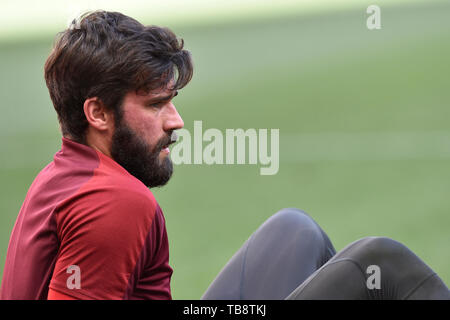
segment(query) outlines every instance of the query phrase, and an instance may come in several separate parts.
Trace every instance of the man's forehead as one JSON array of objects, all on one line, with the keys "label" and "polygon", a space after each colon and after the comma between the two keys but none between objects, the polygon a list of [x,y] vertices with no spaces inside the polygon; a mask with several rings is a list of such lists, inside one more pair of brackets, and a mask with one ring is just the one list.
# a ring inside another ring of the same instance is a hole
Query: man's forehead
[{"label": "man's forehead", "polygon": [[140,97],[140,98],[149,99],[155,99],[163,97],[167,97],[172,95],[176,93],[177,90],[172,87],[166,86],[165,87],[156,89],[148,90],[140,90],[136,91],[136,95]]},{"label": "man's forehead", "polygon": [[158,89],[154,90],[152,90],[146,94],[150,97],[157,97],[166,96],[174,94],[176,90],[172,87],[165,87],[163,88]]},{"label": "man's forehead", "polygon": [[176,92],[176,90],[174,87],[174,80],[171,80],[166,84],[160,87],[155,89],[145,90],[146,89],[137,90],[136,92],[138,95],[145,96],[145,98],[154,98],[170,96]]}]

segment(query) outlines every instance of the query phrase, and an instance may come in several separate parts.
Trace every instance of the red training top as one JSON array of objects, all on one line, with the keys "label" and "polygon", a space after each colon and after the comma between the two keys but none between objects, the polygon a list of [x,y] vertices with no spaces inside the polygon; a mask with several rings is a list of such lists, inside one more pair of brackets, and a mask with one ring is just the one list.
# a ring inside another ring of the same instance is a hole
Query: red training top
[{"label": "red training top", "polygon": [[87,146],[63,138],[62,148],[54,157],[53,161],[39,173],[30,188],[21,209],[12,232],[9,244],[0,292],[0,299],[46,299],[49,289],[79,299],[171,299],[170,284],[172,269],[169,265],[168,241],[163,213],[150,190],[111,158]]}]

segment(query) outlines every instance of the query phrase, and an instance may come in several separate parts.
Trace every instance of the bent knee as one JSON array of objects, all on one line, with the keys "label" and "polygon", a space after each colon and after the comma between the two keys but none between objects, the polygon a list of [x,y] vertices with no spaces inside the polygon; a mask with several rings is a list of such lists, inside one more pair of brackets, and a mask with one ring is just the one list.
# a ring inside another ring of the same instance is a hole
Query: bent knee
[{"label": "bent knee", "polygon": [[366,237],[360,240],[364,240],[369,248],[373,248],[377,250],[384,251],[390,250],[401,249],[405,247],[403,244],[391,238],[383,236],[369,236],[371,237]]},{"label": "bent knee", "polygon": [[318,230],[318,226],[315,222],[308,214],[301,210],[296,208],[284,208],[279,211],[270,217],[267,222],[276,225],[281,229],[290,228],[294,227],[295,228],[309,229]]},{"label": "bent knee", "polygon": [[388,237],[380,236],[372,236],[370,237],[366,237],[356,241],[356,245],[358,249],[359,254],[367,257],[378,258],[382,257],[385,258],[400,257],[403,253],[410,252],[408,248],[401,243]]}]

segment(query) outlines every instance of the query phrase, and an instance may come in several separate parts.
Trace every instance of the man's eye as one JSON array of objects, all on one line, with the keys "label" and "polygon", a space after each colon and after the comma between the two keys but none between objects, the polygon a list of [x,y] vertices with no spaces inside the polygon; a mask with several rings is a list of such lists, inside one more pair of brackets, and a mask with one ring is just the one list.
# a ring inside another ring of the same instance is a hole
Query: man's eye
[{"label": "man's eye", "polygon": [[157,102],[159,103],[150,104],[150,106],[156,108],[160,108],[164,106],[165,102]]}]

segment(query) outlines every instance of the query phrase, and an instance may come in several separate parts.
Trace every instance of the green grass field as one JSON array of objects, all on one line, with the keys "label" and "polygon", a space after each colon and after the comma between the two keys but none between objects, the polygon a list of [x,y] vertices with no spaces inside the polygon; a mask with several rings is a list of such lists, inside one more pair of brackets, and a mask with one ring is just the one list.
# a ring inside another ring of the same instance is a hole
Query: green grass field
[{"label": "green grass field", "polygon": [[[309,213],[328,234],[338,250],[353,241],[366,236],[388,236],[405,244],[434,269],[448,285],[450,281],[450,123],[450,80],[450,3],[431,3],[382,9],[382,30],[367,30],[365,7],[348,11],[318,14],[187,27],[177,26],[173,30],[183,38],[194,59],[195,73],[193,81],[174,101],[188,129],[192,129],[194,120],[203,120],[203,128],[280,128],[280,170],[276,176],[259,176],[259,165],[178,165],[170,184],[154,192],[165,213],[170,243],[170,258],[173,269],[172,291],[174,299],[198,299],[232,255],[261,223],[282,207],[298,207]],[[43,78],[43,66],[52,44],[53,38],[42,37],[18,42],[0,42],[0,145],[0,264],[3,269],[10,232],[28,188],[35,176],[51,159],[60,146],[60,136],[56,119]]]}]

